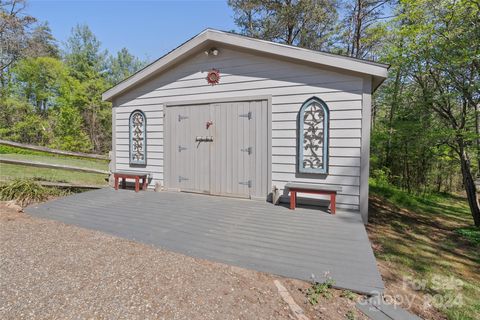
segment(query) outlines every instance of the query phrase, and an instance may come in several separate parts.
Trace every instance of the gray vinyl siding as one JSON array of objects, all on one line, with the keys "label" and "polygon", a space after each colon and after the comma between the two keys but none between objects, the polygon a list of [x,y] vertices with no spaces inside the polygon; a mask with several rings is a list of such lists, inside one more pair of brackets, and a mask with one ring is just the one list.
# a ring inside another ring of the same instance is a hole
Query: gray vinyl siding
[{"label": "gray vinyl siding", "polygon": [[[337,199],[338,208],[360,210],[360,179],[362,147],[362,109],[364,93],[364,79],[358,74],[344,72],[340,73],[327,68],[321,68],[273,59],[268,57],[219,47],[220,53],[218,57],[206,56],[202,51],[158,76],[146,81],[115,99],[115,154],[117,170],[136,170],[129,167],[128,148],[128,117],[132,111],[139,109],[145,112],[147,119],[148,159],[146,168],[139,169],[153,172],[152,186],[157,181],[164,183],[164,165],[163,112],[165,105],[183,101],[210,100],[262,96],[270,96],[272,112],[271,137],[271,183],[283,191],[284,186],[288,181],[315,183],[332,186],[342,186],[342,190]],[[314,95],[325,101],[330,110],[330,123],[329,174],[325,176],[296,173],[296,142],[297,114],[303,102]],[[221,79],[219,85],[211,86],[206,84],[206,72],[212,68],[220,69]]]}]

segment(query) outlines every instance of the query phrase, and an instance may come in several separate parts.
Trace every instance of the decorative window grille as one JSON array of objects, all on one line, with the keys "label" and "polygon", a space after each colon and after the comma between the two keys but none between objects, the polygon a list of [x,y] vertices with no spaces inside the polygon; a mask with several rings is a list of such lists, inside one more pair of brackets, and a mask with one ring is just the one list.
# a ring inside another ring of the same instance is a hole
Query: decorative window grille
[{"label": "decorative window grille", "polygon": [[326,104],[320,99],[316,97],[312,97],[303,104],[299,112],[298,125],[299,130],[298,137],[298,165],[300,173],[309,173],[328,174],[328,158],[329,136],[329,110]]},{"label": "decorative window grille", "polygon": [[146,133],[146,118],[144,113],[140,110],[136,110],[131,113],[129,120],[129,128],[130,136],[129,143],[130,165],[146,165],[147,150]]}]

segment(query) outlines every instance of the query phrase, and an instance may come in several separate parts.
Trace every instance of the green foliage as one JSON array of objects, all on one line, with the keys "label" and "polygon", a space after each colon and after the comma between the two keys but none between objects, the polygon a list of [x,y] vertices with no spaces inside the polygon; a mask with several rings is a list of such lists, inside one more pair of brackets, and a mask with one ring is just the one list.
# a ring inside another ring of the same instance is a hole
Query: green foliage
[{"label": "green foliage", "polygon": [[110,56],[108,63],[108,80],[111,85],[115,85],[125,79],[145,66],[145,62],[143,62],[129,52],[127,48],[122,48],[117,54],[116,56]]},{"label": "green foliage", "polygon": [[349,320],[355,320],[356,318],[355,313],[351,310],[349,310],[345,315],[346,319]]},{"label": "green foliage", "polygon": [[28,155],[33,154],[39,154],[41,153],[33,150],[31,150],[14,147],[3,145],[0,144],[0,154],[24,154]]},{"label": "green foliage", "polygon": [[[21,50],[12,52],[12,61],[1,75],[0,92],[0,138],[19,142],[35,144],[73,151],[105,153],[111,149],[111,108],[110,103],[102,101],[101,96],[113,83],[121,80],[142,67],[144,63],[129,53],[127,49],[123,49],[114,56],[108,57],[107,52],[101,49],[101,43],[86,25],[78,25],[72,29],[72,33],[61,56],[47,23],[36,23],[27,19],[23,25],[17,25],[18,38],[16,43],[23,46]],[[10,17],[12,24],[19,19]],[[23,8],[17,7],[20,13]]]},{"label": "green foliage", "polygon": [[37,183],[31,180],[23,179],[17,179],[0,188],[0,199],[6,201],[11,200],[15,200],[18,204],[22,206],[26,206],[31,203],[45,201],[48,197],[53,196],[57,196],[62,194],[62,192],[56,189],[52,188],[48,188],[44,187]]},{"label": "green foliage", "polygon": [[50,146],[54,148],[66,150],[73,150],[83,152],[87,152],[91,150],[92,146],[87,134],[83,130],[83,120],[78,110],[73,107],[65,106],[53,111],[51,115],[54,136]]},{"label": "green foliage", "polygon": [[235,22],[241,29],[244,34],[254,37],[314,49],[327,49],[334,41],[333,36],[337,28],[337,0],[331,0],[278,1],[270,0],[266,1],[250,0],[229,0],[228,3],[233,9],[235,13]]},{"label": "green foliage", "polygon": [[358,295],[349,290],[342,290],[341,297],[343,297],[352,301],[356,300],[357,296]]},{"label": "green foliage", "polygon": [[63,150],[72,150],[80,152],[90,152],[92,147],[87,135],[83,132],[79,130],[77,136],[69,135],[63,135],[55,136],[51,142],[50,147]]},{"label": "green foliage", "polygon": [[20,121],[14,124],[10,131],[5,134],[5,138],[14,141],[32,144],[40,145],[44,145],[50,140],[51,134],[49,130],[49,126],[48,121],[39,115],[33,113],[27,115]]},{"label": "green foliage", "polygon": [[[83,117],[84,124],[94,152],[106,152],[110,150],[111,138],[111,113],[110,104],[101,100],[101,93],[109,88],[108,78],[106,57],[108,52],[100,50],[101,43],[86,25],[78,25],[72,29],[72,34],[67,41],[65,60],[70,69],[71,76],[77,80],[81,84],[76,86],[77,93],[69,102],[79,110]],[[62,145],[69,146],[72,142],[68,141]],[[65,140],[71,140],[66,136]]]},{"label": "green foliage", "polygon": [[[40,112],[46,111],[50,107],[55,105],[55,98],[59,95],[62,86],[68,85],[68,71],[61,61],[50,57],[40,57],[36,58],[27,58],[19,61],[12,72],[13,72],[20,95],[24,97]],[[69,91],[68,88],[63,90]]]},{"label": "green foliage", "polygon": [[66,45],[66,54],[65,58],[67,64],[70,68],[72,76],[81,81],[87,81],[97,77],[106,69],[106,58],[107,54],[105,51],[101,51],[101,42],[96,37],[87,25],[76,25],[72,30],[71,35],[68,39]]},{"label": "green foliage", "polygon": [[387,81],[375,95],[374,125],[372,132],[372,171],[385,170],[388,182],[410,193],[452,192],[465,189],[475,225],[480,225],[480,210],[478,206],[478,194],[473,183],[473,176],[480,173],[480,140],[478,120],[478,107],[480,103],[480,65],[477,60],[480,55],[480,7],[472,1],[402,0],[395,9],[396,17],[387,24],[384,45],[379,55],[384,61],[392,64]]},{"label": "green foliage", "polygon": [[30,37],[27,42],[28,44],[24,54],[27,57],[48,57],[59,58],[60,54],[56,39],[55,39],[49,26],[47,22],[42,22],[37,25],[32,31]]},{"label": "green foliage", "polygon": [[[11,97],[0,98],[0,106],[1,104],[0,112],[0,137],[7,135],[10,131],[11,126],[20,121],[27,115],[33,113],[33,107],[24,99],[19,98],[14,96],[9,96]],[[4,132],[3,135],[1,132]]]},{"label": "green foliage", "polygon": [[403,208],[407,208],[414,211],[428,211],[431,205],[436,202],[451,198],[454,196],[444,193],[421,193],[415,194],[409,193],[404,190],[389,183],[382,177],[378,180],[373,177],[369,179],[369,185],[370,189],[373,193],[381,196],[397,206]]},{"label": "green foliage", "polygon": [[480,228],[476,227],[464,227],[466,228],[461,228],[456,230],[457,234],[471,243],[471,244],[480,248]]},{"label": "green foliage", "polygon": [[332,291],[332,287],[335,283],[333,279],[329,278],[325,280],[327,281],[321,282],[322,283],[318,282],[313,283],[311,287],[307,289],[306,295],[308,300],[310,304],[315,305],[317,304],[320,297],[324,297],[326,299],[331,299],[333,296]]}]

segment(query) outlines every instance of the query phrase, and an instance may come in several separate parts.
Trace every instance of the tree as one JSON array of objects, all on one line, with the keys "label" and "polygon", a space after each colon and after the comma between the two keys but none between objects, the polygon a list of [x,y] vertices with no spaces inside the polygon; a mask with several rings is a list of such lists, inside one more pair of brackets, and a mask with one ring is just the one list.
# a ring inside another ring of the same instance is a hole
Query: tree
[{"label": "tree", "polygon": [[92,143],[94,152],[108,151],[110,147],[111,141],[109,137],[111,122],[111,111],[109,103],[101,101],[101,93],[108,89],[108,85],[106,78],[106,52],[100,49],[101,43],[86,25],[78,25],[72,29],[72,34],[67,41],[67,49],[65,55],[66,62],[70,69],[71,76],[80,81],[81,86],[77,105],[84,120],[86,130]]},{"label": "tree", "polygon": [[49,129],[50,128],[48,122],[42,117],[34,113],[29,113],[18,122],[14,124],[8,137],[11,140],[20,142],[24,143],[40,145],[47,145],[49,140],[51,139],[51,133]]},{"label": "tree", "polygon": [[235,13],[235,22],[240,28],[243,33],[249,36],[282,43],[319,50],[325,49],[330,45],[337,26],[337,0],[268,0],[264,1],[258,0],[229,0],[228,3],[233,9]]},{"label": "tree", "polygon": [[111,147],[111,108],[110,103],[102,101],[101,97],[101,93],[107,90],[109,86],[104,78],[94,78],[81,83],[80,100],[81,103],[79,108],[84,119],[85,127],[95,152],[108,152]]},{"label": "tree", "polygon": [[101,43],[96,37],[87,25],[77,25],[72,30],[71,34],[66,43],[65,61],[71,70],[72,76],[81,81],[97,78],[106,70],[106,60],[107,52],[100,50]]},{"label": "tree", "polygon": [[53,138],[50,146],[54,148],[73,151],[87,152],[92,149],[92,145],[87,134],[84,132],[83,125],[83,120],[77,108],[70,106],[63,106],[53,110],[50,119],[53,130]]},{"label": "tree", "polygon": [[[480,102],[480,4],[467,0],[452,1],[418,0],[402,0],[399,17],[395,20],[399,26],[394,30],[395,36],[402,39],[402,46],[394,46],[393,50],[396,54],[395,64],[401,64],[406,75],[402,84],[411,88],[410,92],[425,115],[432,114],[436,116],[435,125],[436,133],[435,140],[439,148],[443,146],[451,149],[456,155],[469,205],[475,225],[480,226],[480,214],[478,194],[474,181],[474,167],[477,161],[471,162],[472,156],[479,158],[478,150],[473,146],[478,137],[475,126],[476,109]],[[416,134],[423,134],[421,130],[416,130]]]},{"label": "tree", "polygon": [[130,53],[127,48],[122,48],[117,54],[116,56],[110,56],[108,63],[108,81],[112,86],[120,82],[139,70],[146,64],[139,59],[131,54]]},{"label": "tree", "polygon": [[383,37],[378,36],[382,34],[382,29],[378,22],[382,20],[386,19],[386,8],[392,0],[355,0],[346,2],[345,11],[345,16],[343,20],[344,30],[342,40],[344,47],[342,51],[347,55],[357,58],[365,58],[370,54],[375,52],[375,48],[382,42]]},{"label": "tree", "polygon": [[62,86],[67,85],[70,80],[67,67],[62,62],[54,58],[48,57],[39,57],[37,58],[27,58],[20,61],[13,70],[14,77],[15,77],[18,90],[20,95],[24,96],[35,108],[40,113],[45,113],[49,107],[54,106],[56,97],[58,97]]},{"label": "tree", "polygon": [[26,100],[15,97],[7,97],[1,101],[0,116],[0,136],[4,139],[8,138],[12,131],[11,129],[15,123],[22,121],[25,117],[33,111],[31,106]]},{"label": "tree", "polygon": [[0,3],[0,85],[2,90],[0,98],[4,97],[5,94],[4,89],[8,83],[8,68],[12,66],[16,61],[22,57],[27,44],[28,30],[36,21],[34,17],[24,14],[24,10],[26,5],[26,0],[17,0],[5,1],[1,0]]},{"label": "tree", "polygon": [[47,22],[40,24],[34,28],[27,42],[27,46],[24,55],[28,57],[50,57],[59,58],[59,49],[56,40],[52,34],[51,30]]}]

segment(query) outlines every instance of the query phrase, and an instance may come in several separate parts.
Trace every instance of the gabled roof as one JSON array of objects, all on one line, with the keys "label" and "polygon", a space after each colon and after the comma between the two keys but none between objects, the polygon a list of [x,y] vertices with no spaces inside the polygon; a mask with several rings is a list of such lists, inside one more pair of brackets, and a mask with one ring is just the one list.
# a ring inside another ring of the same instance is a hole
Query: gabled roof
[{"label": "gabled roof", "polygon": [[194,37],[131,76],[119,83],[102,94],[103,100],[111,101],[114,97],[127,91],[141,82],[155,75],[159,74],[174,64],[190,55],[194,52],[210,43],[222,44],[228,46],[257,52],[270,55],[274,57],[281,58],[325,66],[372,76],[372,84],[373,92],[386,78],[389,65],[333,54],[291,46],[253,38],[232,33],[211,29],[206,29]]}]

